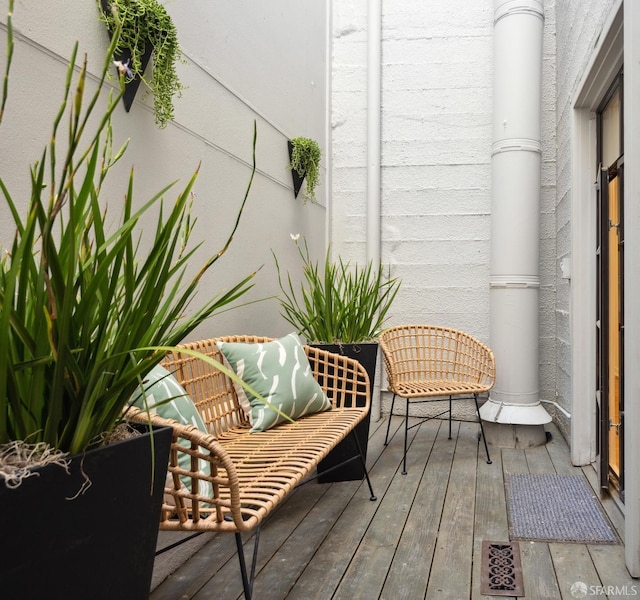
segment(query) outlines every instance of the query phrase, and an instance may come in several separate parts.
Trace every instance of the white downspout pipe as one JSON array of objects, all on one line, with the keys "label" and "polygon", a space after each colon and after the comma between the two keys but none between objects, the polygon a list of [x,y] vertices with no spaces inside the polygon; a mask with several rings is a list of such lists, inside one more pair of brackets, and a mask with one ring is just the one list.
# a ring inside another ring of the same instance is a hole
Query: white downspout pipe
[{"label": "white downspout pipe", "polygon": [[[380,262],[381,254],[381,50],[382,28],[382,5],[381,0],[371,0],[368,4],[368,43],[367,70],[368,74],[367,91],[367,177],[366,228],[366,249],[367,261],[373,261],[374,265]],[[372,413],[374,421],[380,420],[381,416],[380,385],[380,360],[378,360],[376,381],[370,383],[374,387]]]},{"label": "white downspout pipe", "polygon": [[494,31],[494,87],[492,173],[490,305],[491,346],[496,358],[496,382],[489,399],[481,408],[480,415],[486,422],[511,426],[507,427],[490,426],[487,435],[491,442],[509,446],[508,440],[513,439],[524,445],[536,445],[545,441],[543,425],[552,420],[539,399],[539,226],[541,171],[541,104],[542,48],[544,16],[542,0],[495,0]]}]

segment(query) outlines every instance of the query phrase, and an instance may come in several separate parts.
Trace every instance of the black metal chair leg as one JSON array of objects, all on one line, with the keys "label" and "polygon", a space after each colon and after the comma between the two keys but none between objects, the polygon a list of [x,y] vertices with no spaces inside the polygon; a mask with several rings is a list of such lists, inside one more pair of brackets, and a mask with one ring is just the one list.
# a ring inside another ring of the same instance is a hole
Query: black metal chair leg
[{"label": "black metal chair leg", "polygon": [[390,431],[391,417],[393,416],[393,412],[396,395],[394,392],[393,396],[390,411],[388,423],[386,433],[384,445],[387,446],[388,444],[389,433]]},{"label": "black metal chair leg", "polygon": [[448,427],[449,425],[448,439],[451,440],[452,438],[452,397],[450,394],[449,399],[449,417],[448,422],[449,420]]},{"label": "black metal chair leg", "polygon": [[403,465],[403,469],[402,474],[405,475],[407,474],[406,461],[407,452],[408,432],[409,407],[410,401],[409,403],[409,398],[406,398],[406,408],[405,421],[404,444]]},{"label": "black metal chair leg", "polygon": [[257,527],[255,536],[251,570],[250,574],[247,572],[247,568],[242,541],[241,533],[237,532],[235,534],[237,552],[239,560],[244,594],[245,600],[251,600],[257,560],[257,556],[260,532],[260,526]]},{"label": "black metal chair leg", "polygon": [[487,464],[492,464],[489,453],[488,446],[485,435],[481,417],[480,418],[478,399],[478,394],[474,394],[474,398],[479,422],[481,431],[481,435],[483,440],[486,454],[487,458]]},{"label": "black metal chair leg", "polygon": [[364,471],[365,476],[370,492],[370,501],[376,501],[377,499],[373,490],[372,483],[371,483],[366,465],[366,458],[359,440],[355,429],[352,431],[359,454],[361,463]]}]

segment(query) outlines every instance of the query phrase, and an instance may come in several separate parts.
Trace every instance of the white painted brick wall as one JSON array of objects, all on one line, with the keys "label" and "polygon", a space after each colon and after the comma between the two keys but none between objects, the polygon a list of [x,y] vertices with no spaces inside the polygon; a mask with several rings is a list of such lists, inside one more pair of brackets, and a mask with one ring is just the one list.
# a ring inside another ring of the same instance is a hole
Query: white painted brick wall
[{"label": "white painted brick wall", "polygon": [[[492,81],[492,1],[423,2],[405,0],[383,4],[382,63],[382,167],[383,261],[393,264],[394,273],[403,278],[403,285],[389,322],[421,321],[463,327],[488,341],[488,303]],[[366,253],[366,79],[367,2],[355,0],[347,2],[334,2],[334,31],[332,97],[333,149],[332,156],[332,242],[335,250],[348,257],[363,260]]]},{"label": "white painted brick wall", "polygon": [[[493,0],[435,2],[431,0],[396,0],[382,3],[382,257],[404,281],[389,323],[424,322],[459,327],[490,343],[489,302],[493,52]],[[366,257],[366,79],[367,2],[363,0],[334,1],[334,31],[332,97],[332,242],[335,250],[351,258],[362,260]],[[555,387],[555,287],[556,283],[555,218],[555,2],[547,1],[544,47],[543,152],[541,212],[541,314],[541,387],[544,398],[553,398]]]}]

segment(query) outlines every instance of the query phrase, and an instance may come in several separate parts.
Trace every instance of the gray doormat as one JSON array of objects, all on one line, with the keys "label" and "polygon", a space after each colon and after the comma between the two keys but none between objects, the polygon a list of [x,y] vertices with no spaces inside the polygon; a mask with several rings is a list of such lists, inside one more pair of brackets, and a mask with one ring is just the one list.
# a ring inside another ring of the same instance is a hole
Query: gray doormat
[{"label": "gray doormat", "polygon": [[616,544],[619,540],[604,513],[592,490],[581,476],[546,474],[510,474],[507,481],[507,501],[510,536],[511,540],[531,540],[535,541]]}]

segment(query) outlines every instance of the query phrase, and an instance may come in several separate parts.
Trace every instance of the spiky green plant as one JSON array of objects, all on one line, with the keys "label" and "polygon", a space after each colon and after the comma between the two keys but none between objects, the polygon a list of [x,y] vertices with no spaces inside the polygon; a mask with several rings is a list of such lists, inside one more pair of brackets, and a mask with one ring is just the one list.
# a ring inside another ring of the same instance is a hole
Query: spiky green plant
[{"label": "spiky green plant", "polygon": [[[0,192],[15,223],[15,237],[0,265],[0,443],[16,440],[42,441],[57,449],[77,454],[89,447],[103,434],[112,430],[141,380],[162,358],[162,347],[174,346],[210,315],[234,301],[250,288],[253,274],[196,308],[190,306],[200,279],[227,250],[247,200],[255,168],[255,126],[253,142],[254,167],[234,228],[221,249],[206,260],[194,277],[186,273],[198,247],[188,244],[194,223],[190,217],[191,193],[197,171],[176,198],[166,203],[162,200],[173,184],[166,187],[135,209],[132,170],[119,219],[108,219],[102,198],[112,166],[122,158],[126,144],[114,153],[110,118],[121,96],[109,96],[104,113],[98,108],[117,39],[116,35],[105,59],[97,90],[90,98],[85,98],[86,58],[73,86],[77,43],[67,69],[64,98],[54,121],[49,144],[31,168],[31,195],[27,215],[21,216],[18,204],[0,176]],[[152,235],[149,252],[143,250],[136,230],[152,213],[157,214],[154,225],[145,227]],[[66,130],[68,137],[59,156],[58,134]],[[6,76],[2,103],[4,107],[8,85]],[[9,45],[12,41],[11,22],[8,18]]]},{"label": "spiky green plant", "polygon": [[331,261],[328,248],[323,265],[311,259],[308,246],[305,239],[304,248],[295,240],[302,263],[303,278],[297,291],[290,273],[284,277],[277,259],[274,255],[281,292],[280,302],[283,316],[310,343],[349,343],[369,341],[377,337],[400,287],[400,279],[390,277],[390,269],[385,270],[381,262],[376,266],[371,260],[364,266],[354,265],[339,258],[337,262]]}]

